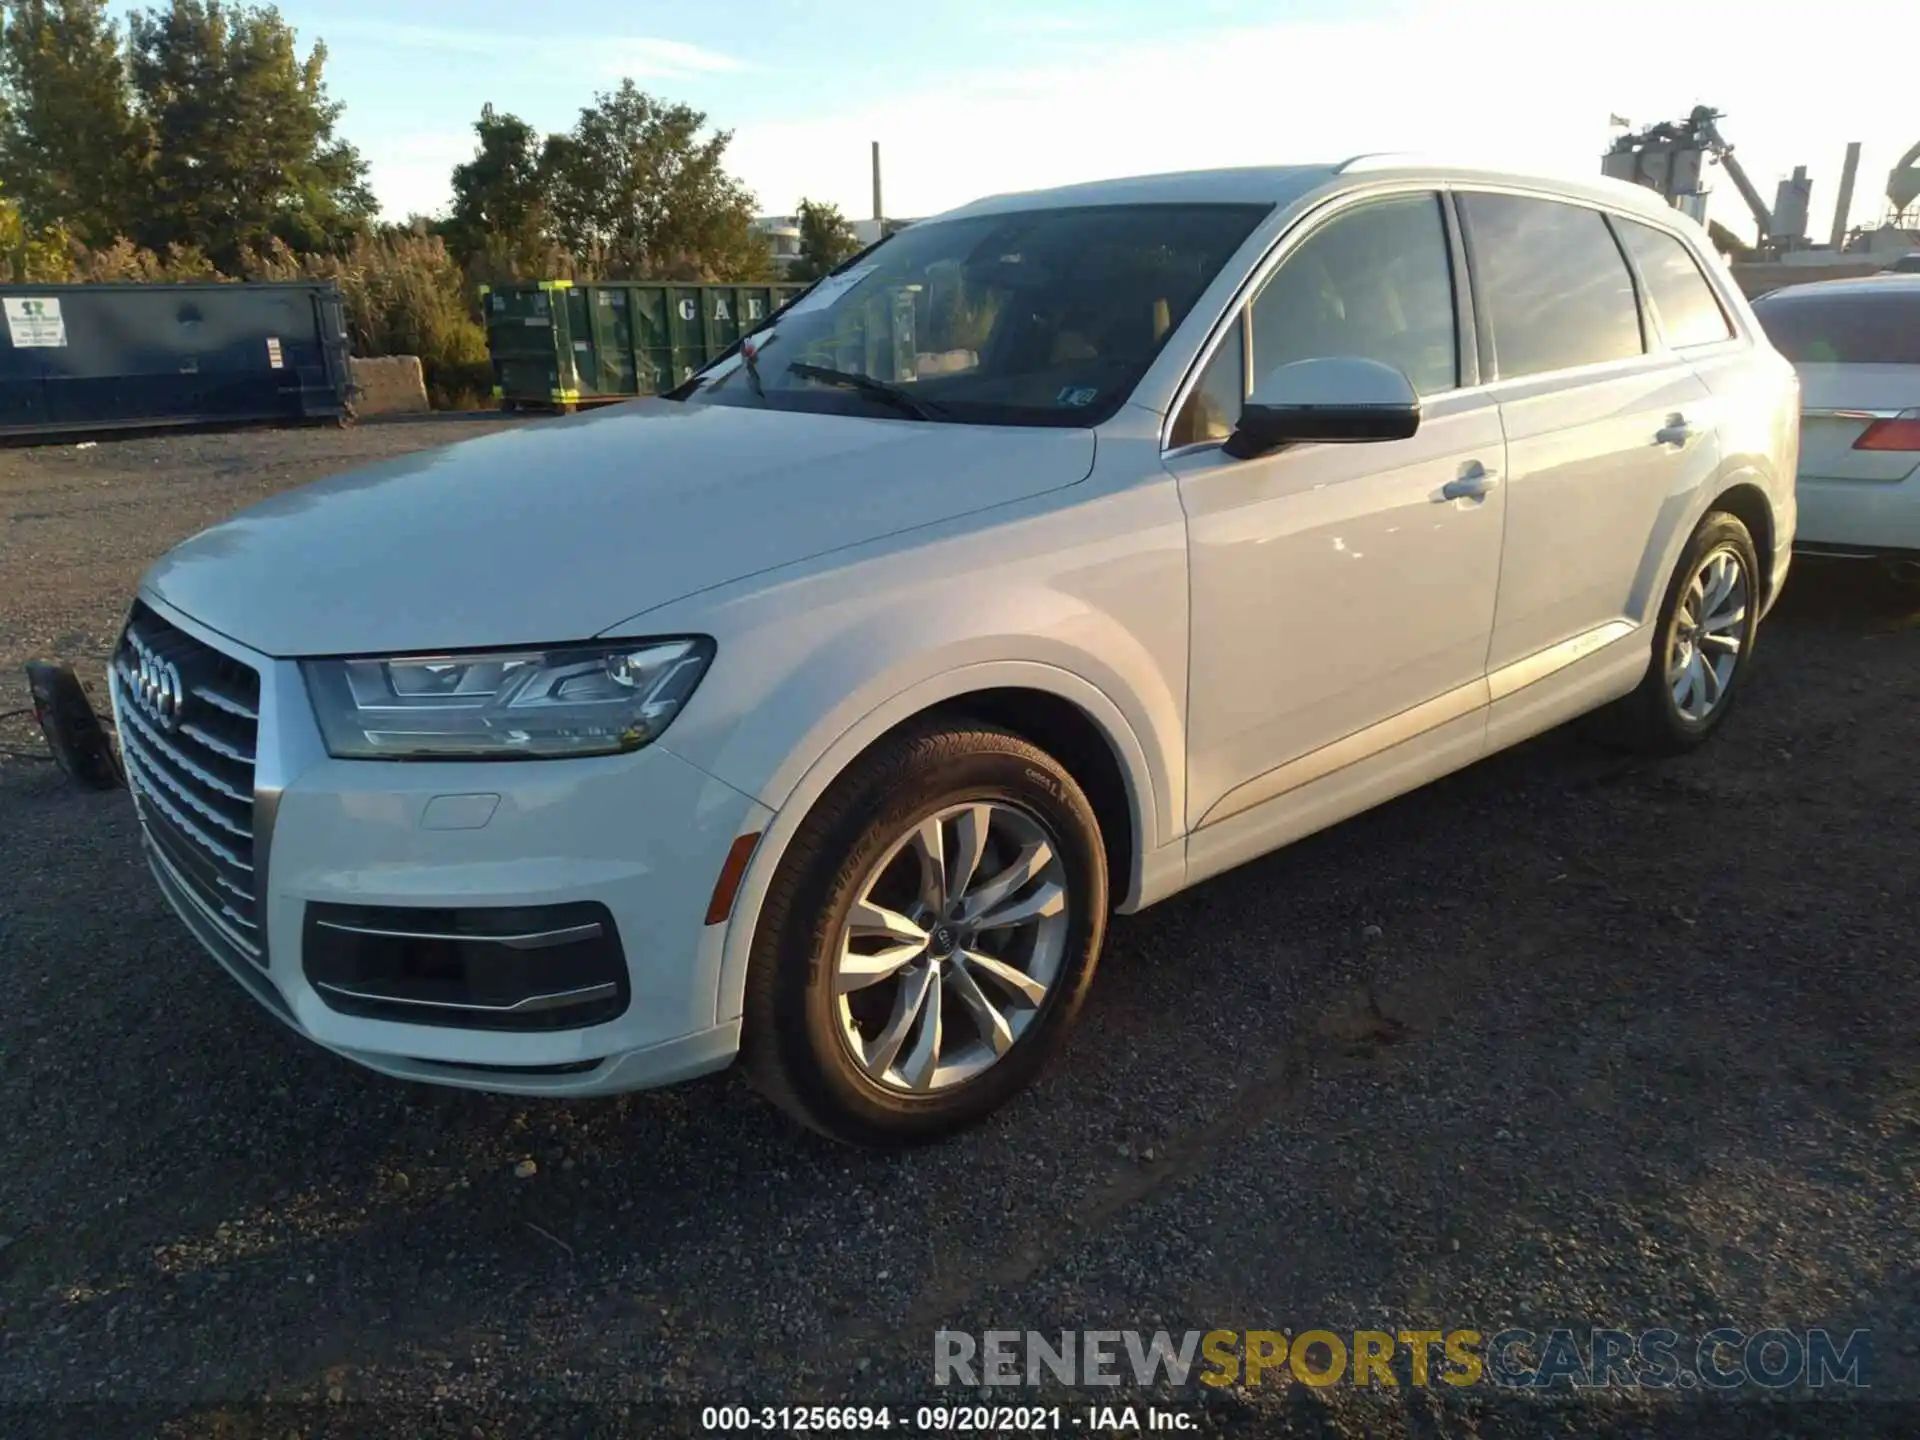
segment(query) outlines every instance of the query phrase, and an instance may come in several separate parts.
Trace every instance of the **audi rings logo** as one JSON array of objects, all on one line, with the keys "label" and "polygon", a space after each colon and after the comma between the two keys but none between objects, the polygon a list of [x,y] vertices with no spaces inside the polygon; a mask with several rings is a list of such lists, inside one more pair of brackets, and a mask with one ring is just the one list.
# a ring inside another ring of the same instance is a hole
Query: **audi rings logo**
[{"label": "audi rings logo", "polygon": [[131,695],[138,708],[150,719],[166,730],[172,730],[178,722],[185,698],[181,677],[175,665],[142,647],[136,647],[135,661],[129,678]]}]

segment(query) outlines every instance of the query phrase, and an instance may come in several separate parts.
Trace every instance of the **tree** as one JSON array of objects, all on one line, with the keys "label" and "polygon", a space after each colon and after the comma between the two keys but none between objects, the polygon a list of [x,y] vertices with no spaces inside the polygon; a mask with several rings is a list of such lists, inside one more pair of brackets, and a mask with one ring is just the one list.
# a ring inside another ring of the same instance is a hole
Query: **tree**
[{"label": "tree", "polygon": [[1709,220],[1707,227],[1711,241],[1722,254],[1734,262],[1752,259],[1753,249],[1717,220]]},{"label": "tree", "polygon": [[513,114],[497,112],[489,102],[474,125],[479,143],[474,159],[455,167],[452,178],[453,203],[442,229],[450,250],[468,270],[485,273],[489,278],[510,278],[544,269],[550,247],[547,237],[547,178],[542,165],[542,141],[534,128]]},{"label": "tree", "polygon": [[55,283],[72,278],[72,245],[68,234],[58,227],[48,227],[36,234],[28,225],[17,202],[0,192],[0,283]]},{"label": "tree", "polygon": [[790,271],[795,279],[810,280],[825,275],[853,254],[860,247],[856,234],[837,206],[829,203],[816,203],[803,198],[799,203],[798,212],[800,234],[799,258]]},{"label": "tree", "polygon": [[174,0],[169,9],[135,14],[129,21],[132,81],[154,145],[134,238],[156,252],[176,243],[198,245],[224,270],[236,270],[246,253],[277,237],[298,253],[340,250],[363,229],[377,205],[365,184],[366,166],[353,147],[333,134],[342,107],[328,98],[323,78],[326,49],[317,42],[302,59],[293,33],[275,9],[241,8],[213,0]]},{"label": "tree", "polygon": [[707,116],[687,106],[661,102],[625,80],[616,92],[599,94],[568,134],[549,137],[541,161],[548,184],[554,238],[591,273],[602,277],[707,280],[762,278],[771,267],[770,253],[750,229],[755,197],[723,168],[731,132],[715,131],[702,138]]},{"label": "tree", "polygon": [[84,243],[109,243],[130,221],[130,202],[144,146],[132,109],[117,28],[107,14],[105,0],[0,0],[0,178],[20,205],[23,222],[31,229],[59,224]]}]

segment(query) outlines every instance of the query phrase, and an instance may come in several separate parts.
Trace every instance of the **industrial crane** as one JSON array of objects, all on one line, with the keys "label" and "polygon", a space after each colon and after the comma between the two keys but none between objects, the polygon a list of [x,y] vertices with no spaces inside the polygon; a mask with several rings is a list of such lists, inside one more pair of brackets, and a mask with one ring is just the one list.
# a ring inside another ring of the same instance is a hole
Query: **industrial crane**
[{"label": "industrial crane", "polygon": [[1891,207],[1890,224],[1920,229],[1920,177],[1920,142],[1906,151],[1889,173],[1886,195]]},{"label": "industrial crane", "polygon": [[1757,221],[1760,245],[1765,248],[1774,232],[1774,217],[1717,126],[1722,113],[1703,105],[1695,107],[1684,121],[1655,123],[1636,134],[1620,135],[1603,159],[1603,174],[1651,187],[1704,224],[1703,162],[1709,156],[1723,167]]}]

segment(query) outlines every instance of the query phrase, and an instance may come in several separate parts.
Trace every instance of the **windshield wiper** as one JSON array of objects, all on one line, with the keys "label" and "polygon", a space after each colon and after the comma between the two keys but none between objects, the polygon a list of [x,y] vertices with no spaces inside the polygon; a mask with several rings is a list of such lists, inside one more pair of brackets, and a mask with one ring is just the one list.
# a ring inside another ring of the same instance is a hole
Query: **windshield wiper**
[{"label": "windshield wiper", "polygon": [[944,408],[918,398],[902,387],[866,375],[803,362],[793,362],[786,367],[789,373],[823,384],[850,389],[903,411],[920,420],[935,420],[945,413]]}]

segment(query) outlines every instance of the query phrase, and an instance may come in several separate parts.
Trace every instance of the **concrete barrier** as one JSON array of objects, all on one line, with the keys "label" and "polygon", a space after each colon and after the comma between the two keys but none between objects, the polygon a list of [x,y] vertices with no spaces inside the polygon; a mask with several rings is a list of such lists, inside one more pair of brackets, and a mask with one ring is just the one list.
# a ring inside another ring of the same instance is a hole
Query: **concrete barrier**
[{"label": "concrete barrier", "polygon": [[353,358],[350,363],[355,415],[362,417],[384,414],[425,413],[429,408],[420,360],[412,355],[369,358]]}]

